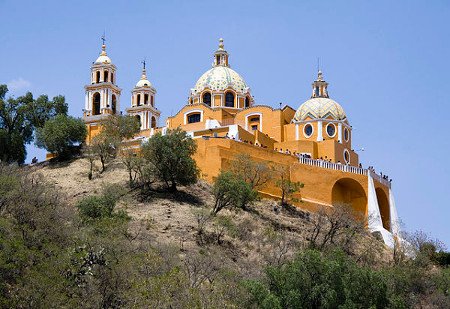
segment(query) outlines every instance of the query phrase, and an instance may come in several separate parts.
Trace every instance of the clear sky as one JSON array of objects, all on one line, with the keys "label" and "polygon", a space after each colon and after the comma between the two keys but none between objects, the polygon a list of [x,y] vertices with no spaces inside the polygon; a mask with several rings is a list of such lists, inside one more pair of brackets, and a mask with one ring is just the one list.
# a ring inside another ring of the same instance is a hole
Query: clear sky
[{"label": "clear sky", "polygon": [[[311,83],[316,76],[317,58],[320,56],[324,77],[329,83],[330,96],[342,105],[353,127],[353,149],[365,148],[359,156],[364,166],[371,165],[393,178],[393,187],[399,214],[407,230],[423,230],[450,245],[450,136],[449,125],[450,103],[448,90],[450,65],[450,2],[434,0],[424,1],[243,1],[0,1],[0,83],[7,83],[13,95],[18,96],[29,90],[36,94],[65,95],[70,106],[69,113],[80,117],[84,102],[84,85],[89,82],[90,66],[100,52],[102,32],[106,30],[107,52],[118,69],[117,76],[118,85],[122,88],[121,110],[129,106],[131,90],[140,77],[142,59],[147,58],[149,79],[157,89],[156,103],[162,114],[160,125],[187,102],[189,91],[201,74],[210,68],[219,37],[223,37],[232,68],[242,75],[252,90],[256,103],[278,107],[280,102],[296,108],[310,96]],[[27,162],[35,155],[42,159],[45,153],[30,146]]]}]

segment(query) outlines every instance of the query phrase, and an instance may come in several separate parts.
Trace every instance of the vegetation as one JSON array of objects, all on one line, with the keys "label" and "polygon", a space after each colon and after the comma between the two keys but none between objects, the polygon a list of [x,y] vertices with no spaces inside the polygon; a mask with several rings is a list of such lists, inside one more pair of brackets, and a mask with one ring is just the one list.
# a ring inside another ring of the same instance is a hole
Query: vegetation
[{"label": "vegetation", "polygon": [[221,210],[225,208],[237,208],[246,209],[247,205],[256,199],[257,195],[256,191],[252,189],[251,185],[245,181],[242,177],[229,171],[222,171],[216,179],[213,186],[213,194],[215,199],[215,203],[213,209],[213,213],[217,214]]},{"label": "vegetation", "polygon": [[[234,205],[216,216],[211,214],[215,200],[207,185],[198,189],[206,194],[205,205],[183,206],[192,208],[194,229],[171,231],[170,224],[182,218],[171,218],[169,211],[163,218],[164,234],[157,234],[150,217],[144,220],[135,216],[130,220],[126,210],[131,203],[140,211],[142,204],[131,191],[125,191],[119,186],[106,185],[99,193],[93,190],[68,199],[61,190],[55,190],[42,176],[30,169],[0,164],[0,308],[37,308],[60,307],[87,308],[365,308],[402,308],[417,307],[448,308],[450,304],[450,272],[436,256],[448,254],[438,242],[419,233],[410,236],[411,246],[398,251],[402,258],[393,259],[376,238],[369,235],[345,205],[336,208],[335,212],[321,212],[307,216],[300,211],[283,210],[277,215],[253,206],[253,212],[237,213],[233,210],[240,209],[240,199],[233,197]],[[226,184],[239,184],[251,190],[250,184],[231,172],[222,172]],[[181,240],[178,245],[165,240],[177,236]],[[161,209],[167,209],[168,200],[161,198]],[[191,233],[196,242],[184,245]],[[258,202],[258,207],[270,207],[271,203]],[[406,256],[407,249],[415,252],[413,258]],[[155,207],[154,201],[150,201],[148,207]]]},{"label": "vegetation", "polygon": [[36,141],[37,147],[44,148],[49,152],[54,153],[60,158],[70,157],[71,155],[70,151],[74,145],[79,145],[84,142],[87,134],[86,126],[83,120],[61,114],[45,122],[44,126],[37,130]]},{"label": "vegetation", "polygon": [[7,85],[0,85],[0,161],[9,163],[14,162],[21,164],[25,161],[26,155],[26,145],[32,142],[36,130],[44,127],[46,121],[53,118],[58,115],[67,115],[68,107],[63,96],[55,96],[51,102],[46,95],[41,95],[35,100],[30,92],[17,98],[10,97],[6,98],[8,90]]},{"label": "vegetation", "polygon": [[198,181],[199,171],[194,159],[192,157],[195,153],[197,145],[186,133],[180,129],[174,130],[168,130],[166,134],[157,133],[144,144],[142,148],[142,155],[150,175],[156,179],[164,183],[169,191],[176,192],[178,185],[189,185]]},{"label": "vegetation", "polygon": [[290,170],[284,167],[282,167],[275,171],[278,175],[278,179],[276,181],[276,185],[281,191],[281,204],[282,206],[286,206],[288,204],[288,200],[292,195],[293,194],[297,192],[302,188],[303,188],[304,184],[300,182],[294,182],[290,180]]},{"label": "vegetation", "polygon": [[103,173],[107,167],[107,165],[111,160],[117,156],[121,142],[125,139],[129,139],[139,132],[140,128],[138,120],[134,117],[130,116],[111,115],[100,123],[101,128],[101,132],[92,139],[91,145],[86,147],[85,152],[91,163],[91,168],[89,173],[89,177],[91,180],[92,176],[93,158],[96,157],[101,161],[101,168],[100,173]]}]

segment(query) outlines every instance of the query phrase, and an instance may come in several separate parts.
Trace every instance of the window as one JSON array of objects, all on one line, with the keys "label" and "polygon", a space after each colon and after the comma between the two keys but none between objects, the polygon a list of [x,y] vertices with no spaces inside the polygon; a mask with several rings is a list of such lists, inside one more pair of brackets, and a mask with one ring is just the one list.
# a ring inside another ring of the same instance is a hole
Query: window
[{"label": "window", "polygon": [[334,124],[331,123],[327,124],[326,129],[326,130],[329,137],[334,137],[336,132],[336,129]]},{"label": "window", "polygon": [[259,116],[255,117],[250,118],[250,122],[259,122],[260,120]]},{"label": "window", "polygon": [[228,107],[234,107],[234,94],[231,92],[227,92],[225,96],[225,106]]},{"label": "window", "polygon": [[99,94],[98,92],[93,95],[93,109],[92,114],[95,115],[99,115],[100,113],[100,92]]},{"label": "window", "polygon": [[347,143],[349,140],[349,132],[348,128],[344,128],[344,138]]},{"label": "window", "polygon": [[246,97],[245,100],[245,106],[246,108],[250,106],[250,101],[249,97]]},{"label": "window", "polygon": [[219,65],[220,63],[220,55],[216,55],[216,64]]},{"label": "window", "polygon": [[203,94],[203,98],[202,99],[204,104],[209,105],[207,106],[211,106],[211,93],[207,92]]},{"label": "window", "polygon": [[156,128],[157,124],[156,126],[156,119],[153,115],[152,117],[151,122],[151,128]]},{"label": "window", "polygon": [[258,130],[258,125],[253,125],[252,124],[251,129],[254,131]]},{"label": "window", "polygon": [[311,124],[306,124],[304,127],[304,133],[305,137],[309,138],[313,133],[313,128]]},{"label": "window", "polygon": [[148,103],[149,95],[148,94],[144,94],[144,104],[147,105]]},{"label": "window", "polygon": [[135,116],[139,123],[139,126],[141,126],[141,119],[140,115],[137,115]]},{"label": "window", "polygon": [[153,95],[150,97],[151,101],[151,106],[154,106],[154,99]]},{"label": "window", "polygon": [[96,74],[96,83],[99,83],[100,81],[100,71],[97,71]]},{"label": "window", "polygon": [[343,154],[345,163],[349,164],[350,162],[350,155],[348,150],[346,149],[345,148]]},{"label": "window", "polygon": [[196,123],[201,121],[201,114],[199,113],[194,113],[187,116],[187,123]]},{"label": "window", "polygon": [[114,83],[114,78],[113,80],[114,75],[115,74],[111,73],[111,83]]},{"label": "window", "polygon": [[104,82],[108,82],[108,71],[104,71]]},{"label": "window", "polygon": [[140,106],[141,104],[141,96],[139,93],[137,96],[137,100],[136,103],[137,101],[137,106]]},{"label": "window", "polygon": [[112,110],[113,114],[116,114],[117,113],[116,106],[116,96],[114,95],[112,95]]}]

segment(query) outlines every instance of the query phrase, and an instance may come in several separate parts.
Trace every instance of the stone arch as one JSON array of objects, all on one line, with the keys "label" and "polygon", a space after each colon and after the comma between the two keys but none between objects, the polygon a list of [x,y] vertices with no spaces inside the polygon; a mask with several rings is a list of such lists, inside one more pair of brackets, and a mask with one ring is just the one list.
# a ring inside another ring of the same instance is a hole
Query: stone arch
[{"label": "stone arch", "polygon": [[376,188],[376,190],[375,190],[379,208],[380,213],[383,226],[386,230],[390,231],[390,211],[389,200],[384,190],[380,188]]},{"label": "stone arch", "polygon": [[364,189],[362,185],[357,181],[353,179],[349,178],[343,178],[336,181],[332,189],[332,205],[345,204],[350,205],[357,215],[365,216],[367,212],[367,197]]},{"label": "stone arch", "polygon": [[97,92],[93,94],[92,101],[93,106],[92,107],[92,115],[99,115],[100,113],[100,107],[101,97],[99,92]]}]

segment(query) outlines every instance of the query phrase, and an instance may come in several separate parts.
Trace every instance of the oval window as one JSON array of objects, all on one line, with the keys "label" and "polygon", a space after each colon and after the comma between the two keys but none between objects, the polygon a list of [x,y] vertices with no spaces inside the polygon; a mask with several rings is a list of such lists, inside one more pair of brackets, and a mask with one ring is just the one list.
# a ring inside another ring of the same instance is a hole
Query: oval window
[{"label": "oval window", "polygon": [[344,137],[345,141],[347,141],[348,143],[349,139],[349,131],[346,127],[344,130]]},{"label": "oval window", "polygon": [[311,124],[306,124],[304,127],[304,133],[305,137],[309,138],[312,134],[313,132],[313,128]]},{"label": "oval window", "polygon": [[336,129],[334,124],[330,123],[329,123],[326,128],[327,133],[329,137],[334,137],[335,133],[336,133]]},{"label": "oval window", "polygon": [[350,155],[348,150],[346,149],[345,149],[343,154],[344,156],[344,160],[348,165],[350,162]]}]

